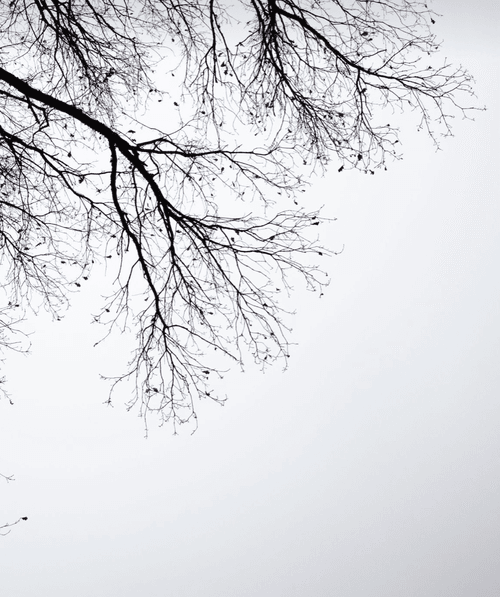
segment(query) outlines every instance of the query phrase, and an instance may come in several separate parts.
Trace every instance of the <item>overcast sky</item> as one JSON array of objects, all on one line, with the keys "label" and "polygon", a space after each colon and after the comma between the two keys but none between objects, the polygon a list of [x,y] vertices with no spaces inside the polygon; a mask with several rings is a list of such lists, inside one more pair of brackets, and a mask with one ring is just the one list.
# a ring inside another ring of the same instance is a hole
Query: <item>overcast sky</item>
[{"label": "overcast sky", "polygon": [[489,107],[472,122],[457,120],[454,134],[436,154],[429,140],[413,131],[410,120],[403,138],[405,159],[375,176],[335,171],[312,185],[305,200],[325,205],[324,215],[338,220],[322,229],[323,241],[334,250],[346,246],[342,254],[324,263],[333,281],[323,298],[297,290],[290,370],[230,372],[223,381],[229,400],[223,408],[209,402],[199,404],[200,429],[193,435],[152,427],[146,441],[141,420],[118,402],[114,408],[103,406],[107,388],[97,374],[127,355],[119,339],[92,350],[96,330],[88,324],[93,295],[81,295],[64,321],[54,324],[38,317],[30,358],[11,358],[6,369],[15,406],[0,401],[0,472],[16,476],[16,482],[0,484],[0,524],[27,515],[29,519],[0,541],[1,593],[10,597],[105,597],[109,596],[254,597],[497,597],[500,593],[500,369],[500,270],[499,133],[500,95],[499,10],[497,2],[439,0],[434,6],[445,15],[436,24],[449,60],[463,64],[476,76],[478,103]]}]

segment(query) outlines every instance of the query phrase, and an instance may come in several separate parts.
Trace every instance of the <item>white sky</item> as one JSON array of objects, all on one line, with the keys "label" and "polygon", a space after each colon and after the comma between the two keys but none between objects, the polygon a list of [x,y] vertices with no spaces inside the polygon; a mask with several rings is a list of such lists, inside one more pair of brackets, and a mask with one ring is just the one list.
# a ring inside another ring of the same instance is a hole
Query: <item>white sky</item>
[{"label": "white sky", "polygon": [[478,104],[489,107],[472,122],[457,121],[454,135],[437,154],[429,141],[408,129],[404,137],[405,160],[374,176],[332,171],[325,179],[316,181],[307,196],[312,203],[325,204],[325,215],[339,219],[321,231],[326,245],[346,250],[325,264],[333,280],[324,298],[297,291],[290,370],[232,372],[223,380],[229,400],[224,409],[207,401],[199,406],[200,427],[196,434],[173,437],[169,428],[151,428],[149,440],[144,439],[142,422],[118,403],[114,409],[103,407],[107,386],[97,378],[104,362],[114,364],[124,352],[118,338],[101,349],[91,349],[96,330],[87,325],[91,296],[81,296],[63,323],[39,322],[30,358],[11,358],[7,370],[16,406],[0,401],[0,472],[16,475],[16,482],[0,485],[0,524],[24,515],[30,519],[0,541],[1,592],[8,597],[196,596],[485,597],[500,595],[499,295],[500,221],[498,147],[500,98],[498,37],[500,14],[497,2],[439,0],[434,6],[446,15],[436,25],[445,42],[445,54],[468,67],[477,79]]}]

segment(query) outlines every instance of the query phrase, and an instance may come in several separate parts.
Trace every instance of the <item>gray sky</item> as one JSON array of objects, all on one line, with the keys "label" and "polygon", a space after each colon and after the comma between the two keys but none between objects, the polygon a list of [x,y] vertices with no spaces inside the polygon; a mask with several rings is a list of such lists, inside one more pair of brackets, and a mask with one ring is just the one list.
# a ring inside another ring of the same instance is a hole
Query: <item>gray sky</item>
[{"label": "gray sky", "polygon": [[477,597],[500,595],[499,371],[500,221],[498,146],[500,104],[498,33],[500,16],[498,3],[442,0],[434,4],[445,16],[435,25],[445,41],[444,54],[476,75],[478,103],[489,107],[472,122],[456,121],[455,134],[437,154],[428,139],[413,132],[410,122],[404,136],[404,160],[375,176],[332,171],[312,186],[306,199],[325,206],[325,215],[339,220],[321,230],[326,244],[345,251],[325,264],[333,281],[322,300],[298,289],[290,370],[230,372],[223,381],[229,400],[224,408],[208,402],[199,405],[200,428],[195,435],[152,427],[146,441],[141,420],[121,406],[105,408],[106,386],[97,378],[105,363],[113,366],[127,356],[119,339],[92,350],[96,330],[87,325],[92,296],[81,295],[64,321],[53,325],[40,316],[30,358],[11,358],[7,370],[16,406],[0,403],[0,472],[17,476],[14,483],[0,485],[0,524],[26,514],[30,519],[0,541],[1,591],[10,597],[201,596]]}]

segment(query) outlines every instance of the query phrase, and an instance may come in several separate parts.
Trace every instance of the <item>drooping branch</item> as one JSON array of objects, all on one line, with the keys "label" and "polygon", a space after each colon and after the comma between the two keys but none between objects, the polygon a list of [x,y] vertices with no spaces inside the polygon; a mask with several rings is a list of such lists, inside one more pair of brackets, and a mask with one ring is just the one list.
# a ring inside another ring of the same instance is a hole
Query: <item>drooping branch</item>
[{"label": "drooping branch", "polygon": [[135,334],[135,348],[128,366],[112,385],[131,380],[134,392],[128,406],[139,403],[144,416],[156,411],[162,421],[182,422],[194,417],[196,396],[217,398],[209,379],[224,370],[224,358],[243,364],[246,352],[261,366],[289,355],[287,315],[280,306],[280,295],[289,292],[299,276],[310,289],[321,291],[328,280],[317,267],[317,257],[333,253],[321,248],[315,232],[322,221],[317,210],[301,208],[298,195],[311,174],[336,158],[339,172],[349,167],[372,173],[397,154],[398,127],[388,122],[395,109],[414,108],[433,141],[449,133],[449,111],[464,114],[461,98],[471,93],[470,77],[464,70],[435,62],[434,15],[421,0],[332,0],[248,0],[231,7],[217,0],[176,2],[169,0],[33,0],[14,0],[0,7],[0,30],[4,41],[0,70],[0,264],[7,311],[40,301],[57,317],[68,304],[68,291],[78,289],[89,277],[94,263],[118,257],[118,266],[96,323]]}]

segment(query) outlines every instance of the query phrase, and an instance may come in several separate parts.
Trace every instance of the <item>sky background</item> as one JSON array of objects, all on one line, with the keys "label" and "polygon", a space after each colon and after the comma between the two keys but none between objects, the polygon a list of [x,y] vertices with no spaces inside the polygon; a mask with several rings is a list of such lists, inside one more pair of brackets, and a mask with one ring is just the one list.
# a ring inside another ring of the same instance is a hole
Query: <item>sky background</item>
[{"label": "sky background", "polygon": [[499,7],[496,2],[438,0],[433,6],[445,15],[435,24],[450,61],[464,64],[476,77],[477,104],[489,107],[472,122],[457,120],[452,137],[436,153],[428,139],[413,131],[411,117],[403,136],[404,160],[373,177],[335,170],[314,182],[307,195],[312,205],[325,204],[324,215],[338,220],[322,229],[323,242],[334,250],[346,246],[342,254],[324,262],[332,281],[323,299],[299,289],[294,297],[293,348],[287,373],[276,367],[263,374],[249,367],[244,375],[236,369],[224,377],[224,389],[230,399],[223,408],[209,401],[198,406],[200,427],[194,435],[152,425],[146,441],[142,421],[117,402],[113,409],[102,405],[108,390],[97,374],[127,356],[120,338],[92,350],[97,330],[87,324],[95,296],[88,292],[75,298],[73,309],[60,324],[38,317],[30,358],[10,357],[6,369],[15,406],[0,401],[0,473],[15,474],[16,482],[0,484],[0,524],[28,515],[29,519],[0,540],[1,592],[10,597],[200,596],[319,597],[497,597],[500,593],[500,335],[500,231],[499,172],[500,94]]}]

